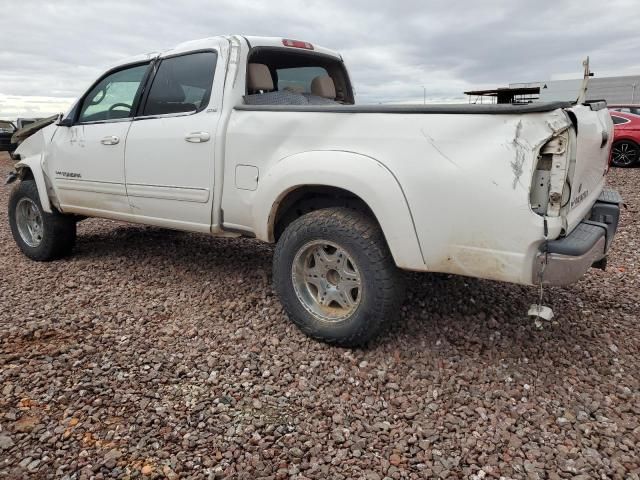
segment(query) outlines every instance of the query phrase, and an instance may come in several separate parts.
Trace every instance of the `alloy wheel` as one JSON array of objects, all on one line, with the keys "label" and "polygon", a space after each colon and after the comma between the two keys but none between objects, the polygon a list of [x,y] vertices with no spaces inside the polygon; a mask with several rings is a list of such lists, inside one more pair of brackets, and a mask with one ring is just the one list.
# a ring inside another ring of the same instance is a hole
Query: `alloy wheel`
[{"label": "alloy wheel", "polygon": [[334,322],[342,320],[351,316],[359,306],[362,295],[362,282],[359,270],[355,262],[345,249],[335,243],[323,240],[314,240],[302,246],[297,252],[292,265],[292,281],[297,296],[307,311],[320,320]]},{"label": "alloy wheel", "polygon": [[36,247],[42,242],[43,236],[43,220],[40,210],[33,200],[25,197],[19,200],[16,206],[16,223],[21,239],[30,247]]},{"label": "alloy wheel", "polygon": [[628,167],[637,161],[639,152],[639,147],[635,144],[631,142],[625,141],[616,143],[613,147],[612,152],[612,164],[619,166]]}]

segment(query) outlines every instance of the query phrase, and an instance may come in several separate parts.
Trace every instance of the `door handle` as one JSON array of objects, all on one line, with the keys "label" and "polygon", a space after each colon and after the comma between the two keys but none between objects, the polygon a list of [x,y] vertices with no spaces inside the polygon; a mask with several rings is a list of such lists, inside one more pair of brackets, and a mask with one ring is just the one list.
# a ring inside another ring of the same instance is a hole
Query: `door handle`
[{"label": "door handle", "polygon": [[100,140],[100,142],[104,145],[114,145],[118,144],[120,140],[119,137],[115,136],[107,136]]},{"label": "door handle", "polygon": [[210,134],[207,132],[193,132],[186,135],[185,138],[186,141],[192,143],[199,143],[206,142],[210,140]]}]

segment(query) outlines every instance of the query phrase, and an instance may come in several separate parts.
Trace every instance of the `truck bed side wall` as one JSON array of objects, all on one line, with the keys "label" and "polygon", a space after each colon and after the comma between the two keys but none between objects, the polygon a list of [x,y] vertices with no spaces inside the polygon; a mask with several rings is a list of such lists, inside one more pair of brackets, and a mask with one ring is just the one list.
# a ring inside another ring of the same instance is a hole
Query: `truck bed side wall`
[{"label": "truck bed side wall", "polygon": [[[370,186],[362,196],[378,218],[397,263],[403,268],[445,272],[530,284],[532,259],[543,237],[543,219],[530,210],[529,193],[536,151],[553,133],[553,129],[569,123],[562,110],[524,115],[421,115],[369,113],[265,112],[243,110],[232,112],[227,134],[224,202],[225,222],[251,230],[260,238],[269,239],[265,215],[285,190],[304,180],[301,176],[285,174],[296,167],[310,178],[347,189],[357,189],[359,182]],[[236,165],[252,165],[258,168],[259,181],[256,191],[238,190],[235,185]],[[386,220],[395,217],[403,218],[403,224],[388,225]],[[377,170],[389,172],[375,178],[370,173]]]}]

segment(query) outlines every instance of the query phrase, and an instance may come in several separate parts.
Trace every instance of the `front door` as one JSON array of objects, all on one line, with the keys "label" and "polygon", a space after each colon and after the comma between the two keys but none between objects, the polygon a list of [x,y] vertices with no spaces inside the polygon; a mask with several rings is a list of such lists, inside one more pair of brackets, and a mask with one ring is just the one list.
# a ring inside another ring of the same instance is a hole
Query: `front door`
[{"label": "front door", "polygon": [[219,99],[212,91],[218,54],[213,51],[200,51],[171,56],[160,61],[143,104],[141,114],[135,118],[128,133],[125,156],[126,188],[133,214],[146,223],[181,229],[206,232],[210,231],[213,195],[214,155],[214,141],[220,110],[209,105],[218,105]]},{"label": "front door", "polygon": [[109,73],[96,83],[78,105],[72,114],[74,123],[71,127],[60,127],[56,130],[47,159],[55,190],[63,211],[108,216],[109,212],[130,214],[130,207],[127,200],[124,173],[125,142],[145,75],[149,67],[148,62],[123,68]]}]

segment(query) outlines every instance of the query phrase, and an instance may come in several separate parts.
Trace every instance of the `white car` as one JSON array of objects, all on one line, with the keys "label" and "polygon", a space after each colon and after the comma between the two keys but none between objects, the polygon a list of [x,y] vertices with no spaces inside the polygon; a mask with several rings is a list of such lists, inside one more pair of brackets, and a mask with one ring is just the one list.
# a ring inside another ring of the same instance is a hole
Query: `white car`
[{"label": "white car", "polygon": [[602,266],[617,227],[621,199],[616,192],[605,188],[613,125],[605,104],[538,103],[526,105],[355,105],[350,79],[340,54],[308,43],[278,38],[223,36],[185,43],[169,51],[133,58],[105,72],[59,121],[34,133],[18,147],[17,176],[20,180],[10,197],[9,214],[13,237],[23,252],[33,260],[50,260],[69,254],[74,244],[78,218],[100,217],[220,236],[248,236],[275,243],[274,285],[289,316],[308,335],[331,343],[349,346],[363,345],[397,314],[403,291],[401,269],[422,272],[442,272],[523,284],[567,284],[577,281],[594,263]]}]

